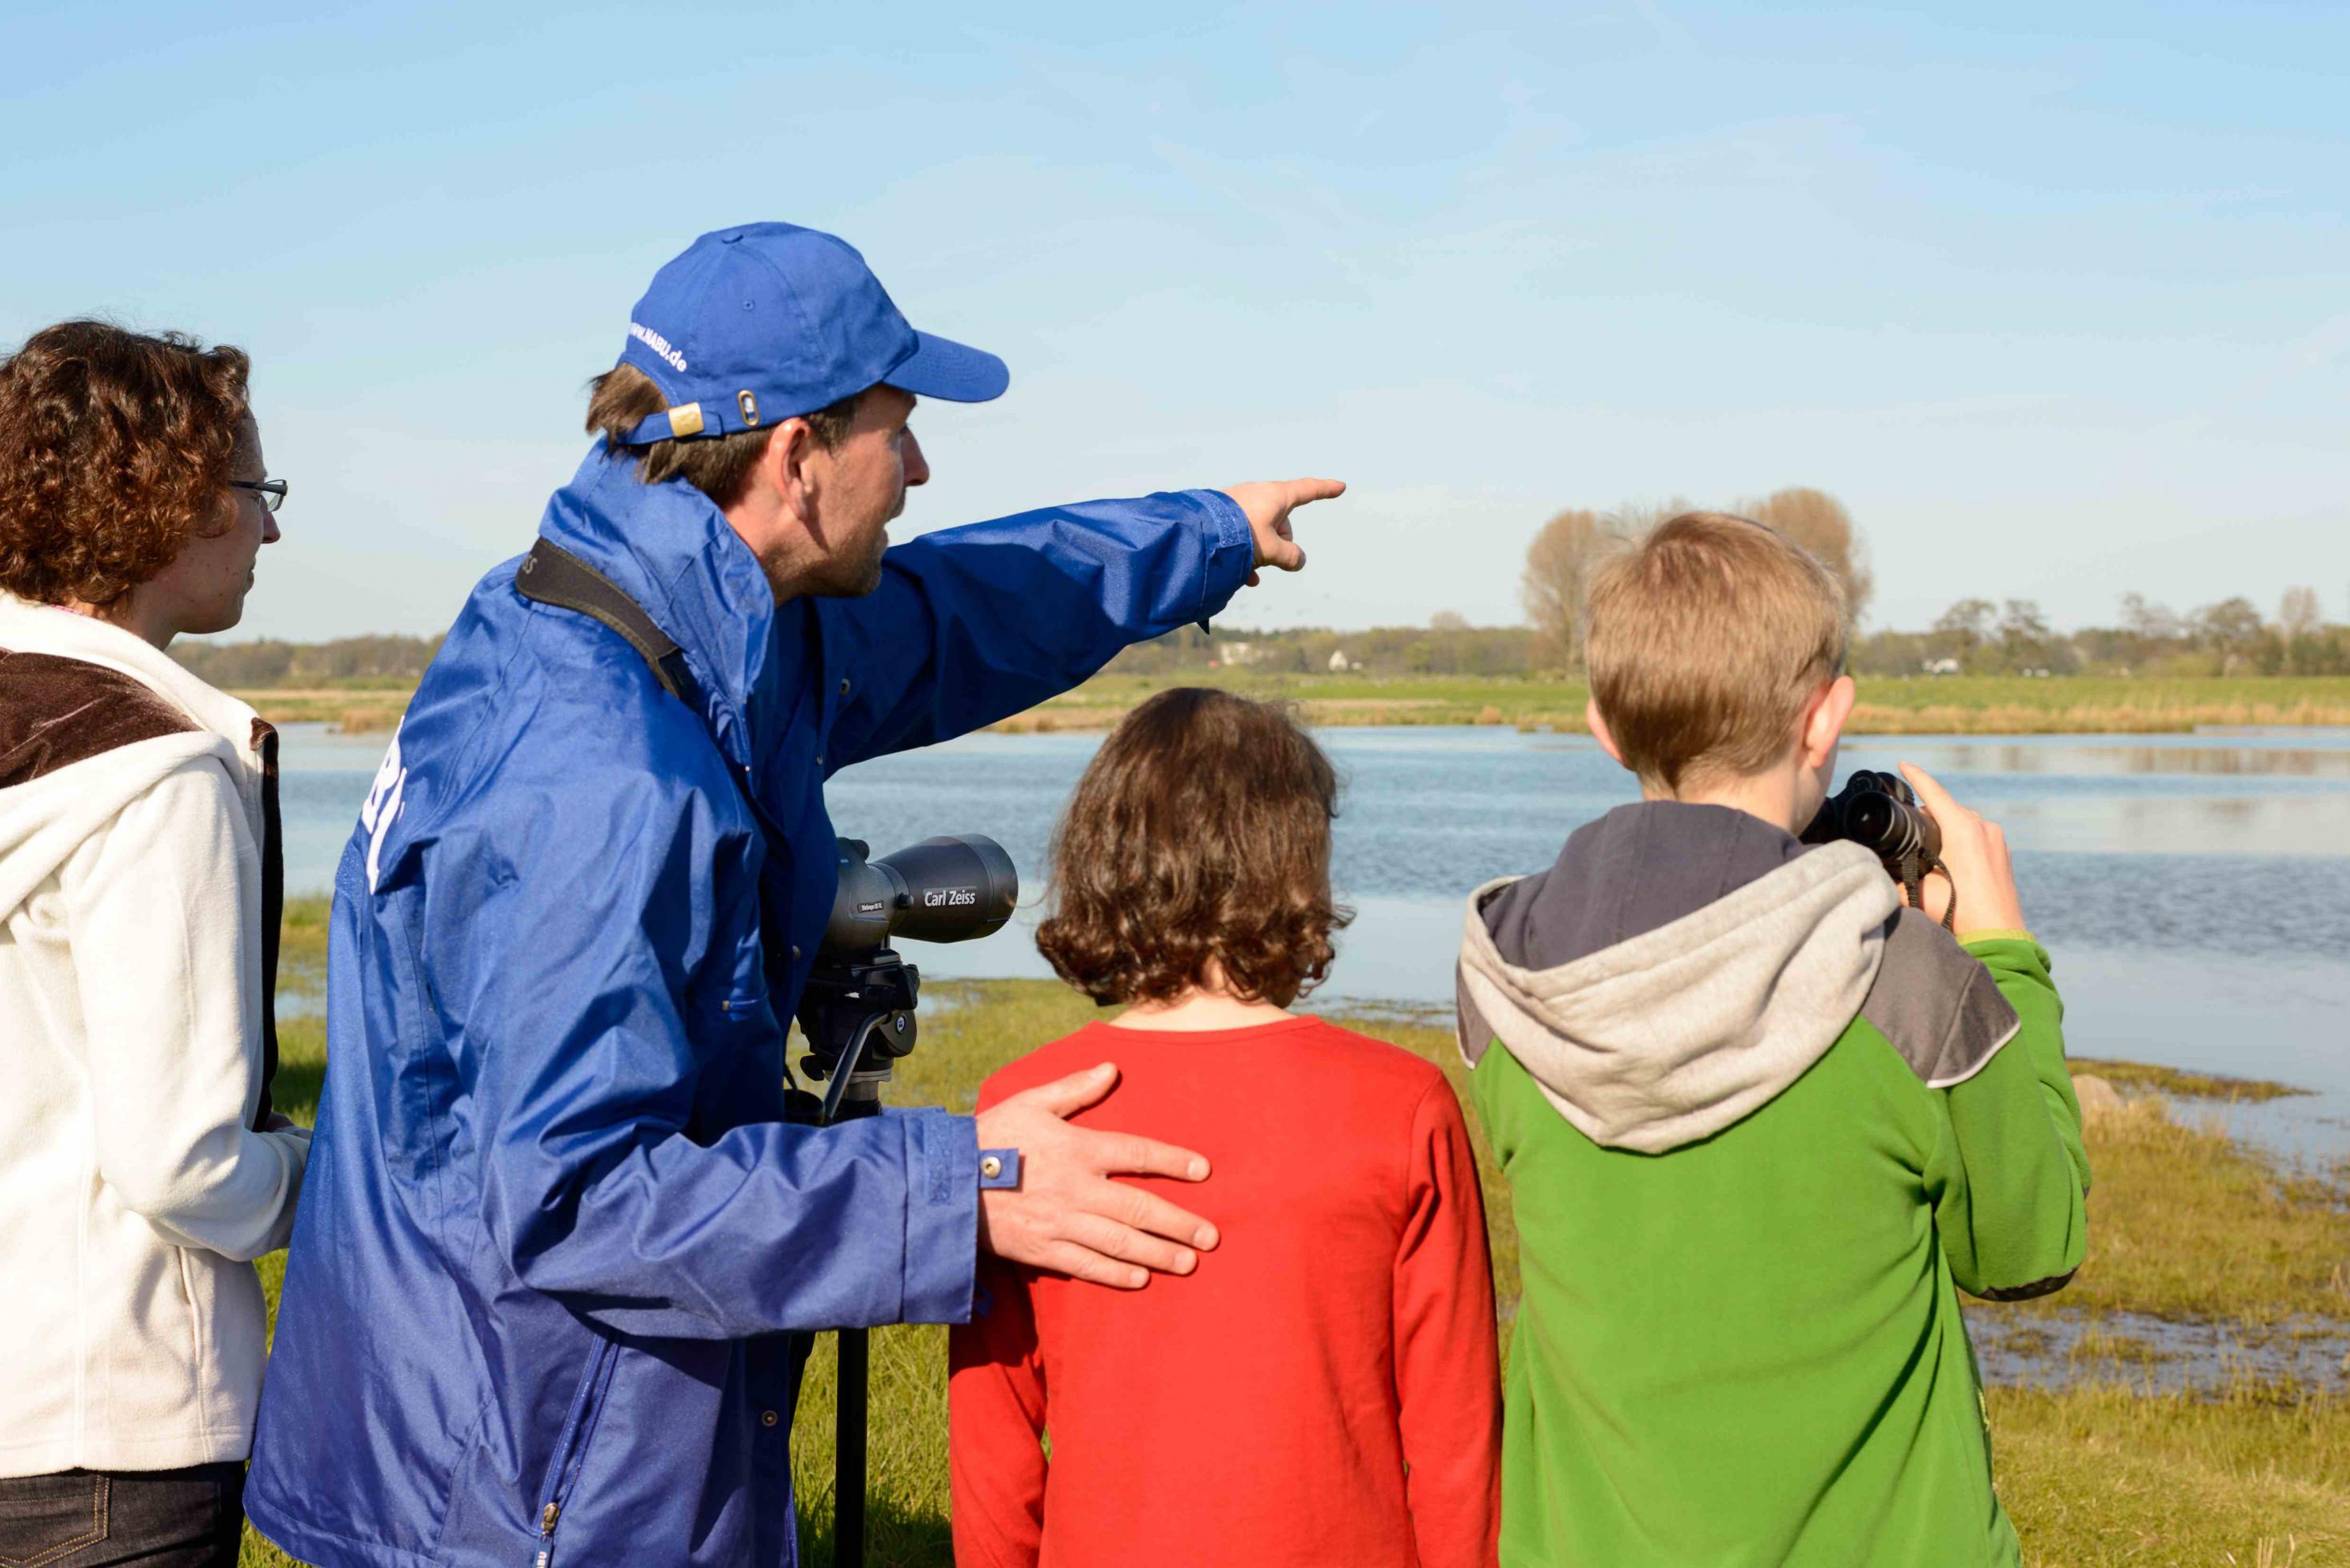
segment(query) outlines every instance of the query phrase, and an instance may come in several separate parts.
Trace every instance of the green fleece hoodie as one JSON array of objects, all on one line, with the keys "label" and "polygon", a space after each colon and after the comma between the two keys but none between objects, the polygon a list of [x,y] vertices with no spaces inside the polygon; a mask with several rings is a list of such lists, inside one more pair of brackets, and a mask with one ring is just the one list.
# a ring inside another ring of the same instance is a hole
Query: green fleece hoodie
[{"label": "green fleece hoodie", "polygon": [[1508,1366],[1501,1556],[1505,1568],[1558,1565],[1975,1565],[2019,1563],[2020,1545],[1994,1496],[1981,1386],[1955,1291],[2009,1300],[2060,1289],[2084,1259],[2087,1174],[2046,952],[2022,932],[1958,942],[1899,899],[1873,856],[1851,844],[1808,848],[1768,823],[1725,808],[1654,802],[1624,807],[1575,833],[1552,871],[1482,888],[1470,903],[1460,970],[1461,1038],[1479,1109],[1511,1184],[1524,1288]]}]

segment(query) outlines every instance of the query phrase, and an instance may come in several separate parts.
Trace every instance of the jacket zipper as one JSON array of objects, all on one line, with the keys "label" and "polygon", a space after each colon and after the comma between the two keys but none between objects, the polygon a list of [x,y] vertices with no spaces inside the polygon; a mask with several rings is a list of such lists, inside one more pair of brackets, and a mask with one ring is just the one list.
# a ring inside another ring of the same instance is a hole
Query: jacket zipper
[{"label": "jacket zipper", "polygon": [[600,1335],[557,1443],[538,1514],[540,1542],[533,1568],[552,1568],[555,1532],[580,1471],[617,1355],[616,1343]]}]

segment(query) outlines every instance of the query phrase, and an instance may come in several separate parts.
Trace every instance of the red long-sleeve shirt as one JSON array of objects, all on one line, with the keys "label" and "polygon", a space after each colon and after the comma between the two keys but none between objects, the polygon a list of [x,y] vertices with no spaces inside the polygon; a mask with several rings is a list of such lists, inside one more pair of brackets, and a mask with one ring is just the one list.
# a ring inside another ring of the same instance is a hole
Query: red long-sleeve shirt
[{"label": "red long-sleeve shirt", "polygon": [[995,1074],[983,1088],[980,1106],[1108,1060],[1122,1070],[1112,1096],[1074,1118],[1086,1126],[1142,1134],[1206,1154],[1214,1171],[1208,1182],[1139,1181],[1217,1224],[1222,1241],[1191,1277],[1155,1276],[1141,1292],[1119,1292],[987,1261],[980,1274],[981,1311],[951,1334],[951,1466],[955,1554],[961,1568],[1345,1564],[1348,1568],[1483,1568],[1494,1562],[1500,1412],[1490,1262],[1474,1158],[1454,1095],[1438,1070],[1409,1053],[1308,1017],[1226,1032],[1154,1032],[1093,1023]]}]

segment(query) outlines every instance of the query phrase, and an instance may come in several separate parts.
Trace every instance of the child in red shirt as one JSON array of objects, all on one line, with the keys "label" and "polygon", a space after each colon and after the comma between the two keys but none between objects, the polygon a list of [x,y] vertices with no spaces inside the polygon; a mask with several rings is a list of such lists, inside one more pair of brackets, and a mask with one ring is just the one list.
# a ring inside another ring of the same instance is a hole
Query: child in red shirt
[{"label": "child in red shirt", "polygon": [[1118,1292],[983,1260],[974,1320],[951,1333],[951,1465],[955,1553],[961,1567],[1345,1564],[1348,1568],[1482,1568],[1494,1561],[1500,1407],[1488,1250],[1474,1156],[1453,1094],[1438,1069],[1403,1050],[1284,1009],[1326,973],[1333,954],[1328,847],[1336,780],[1320,749],[1279,710],[1213,691],[1178,688],[1147,701],[1108,738],[1079,784],[1055,837],[1055,908],[1037,940],[1064,980],[1125,1013],[1045,1046],[987,1080],[980,1106],[1107,1060],[1121,1069],[1114,1092],[1074,1118],[1097,1128],[1134,1129],[1207,1154],[1214,1174],[1172,1196],[1215,1223],[1222,1240],[1191,1275]]}]

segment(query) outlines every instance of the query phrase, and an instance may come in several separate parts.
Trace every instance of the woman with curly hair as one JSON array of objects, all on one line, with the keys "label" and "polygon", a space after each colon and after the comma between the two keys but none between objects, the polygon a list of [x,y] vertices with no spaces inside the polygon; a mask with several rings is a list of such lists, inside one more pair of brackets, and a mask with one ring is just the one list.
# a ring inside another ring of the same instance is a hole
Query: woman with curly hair
[{"label": "woman with curly hair", "polygon": [[1493,1303],[1478,1174],[1454,1093],[1438,1068],[1395,1047],[1287,1009],[1327,971],[1343,911],[1332,903],[1329,845],[1337,780],[1317,745],[1282,710],[1212,690],[1176,689],[1154,696],[1121,722],[1086,771],[1055,836],[1053,898],[1038,944],[1065,981],[1122,1014],[1045,1046],[988,1079],[980,1106],[1115,1059],[1118,1086],[1073,1119],[1098,1128],[1148,1130],[1209,1155],[1214,1174],[1180,1197],[1215,1222],[1222,1240],[1194,1273],[1125,1293],[983,1262],[972,1323],[951,1332],[951,1469],[956,1561],[969,1568],[1052,1562],[1451,1568],[1493,1562],[1500,1416]]},{"label": "woman with curly hair", "polygon": [[237,1560],[242,1490],[264,1360],[264,1296],[251,1260],[286,1244],[307,1159],[308,1133],[272,1112],[274,970],[281,901],[274,733],[249,708],[189,675],[163,651],[175,636],[234,627],[285,486],[266,478],[242,352],[88,321],[42,330],[0,364],[0,1562],[68,1568],[133,1563],[208,1568]]}]

